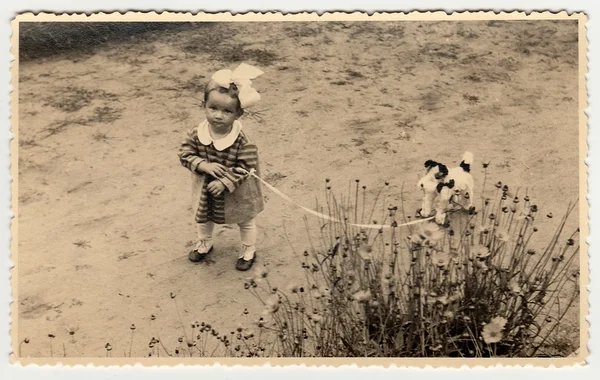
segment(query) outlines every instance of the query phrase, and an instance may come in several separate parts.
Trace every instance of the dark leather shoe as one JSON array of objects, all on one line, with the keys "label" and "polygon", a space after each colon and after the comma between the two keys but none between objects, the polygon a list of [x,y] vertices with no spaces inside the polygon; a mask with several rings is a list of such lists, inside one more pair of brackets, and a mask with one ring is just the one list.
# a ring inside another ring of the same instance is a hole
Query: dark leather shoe
[{"label": "dark leather shoe", "polygon": [[236,268],[239,271],[246,271],[250,269],[254,263],[256,259],[256,253],[255,251],[253,258],[249,260],[245,260],[242,258],[237,259]]},{"label": "dark leather shoe", "polygon": [[188,256],[189,260],[196,263],[201,262],[212,252],[213,248],[214,247],[211,247],[208,252],[204,254],[200,253],[196,250],[192,250],[189,254]]}]

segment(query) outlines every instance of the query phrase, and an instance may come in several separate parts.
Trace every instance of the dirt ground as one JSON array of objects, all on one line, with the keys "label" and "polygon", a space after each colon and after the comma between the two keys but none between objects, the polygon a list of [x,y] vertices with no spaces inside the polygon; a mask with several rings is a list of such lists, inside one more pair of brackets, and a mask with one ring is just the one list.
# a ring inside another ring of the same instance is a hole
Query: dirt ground
[{"label": "dirt ground", "polygon": [[[403,183],[406,213],[412,215],[420,202],[416,184],[427,158],[457,164],[465,150],[473,151],[476,161],[473,172],[478,192],[483,182],[482,162],[489,162],[490,183],[501,181],[515,188],[527,189],[543,213],[559,215],[578,197],[578,87],[577,26],[576,21],[494,22],[244,23],[205,25],[108,44],[93,53],[73,53],[21,63],[19,81],[18,296],[18,342],[28,337],[31,343],[22,346],[22,356],[106,356],[105,344],[110,341],[114,357],[118,355],[147,356],[150,337],[158,336],[172,349],[182,334],[178,313],[186,326],[195,321],[207,321],[226,332],[260,312],[262,306],[242,289],[246,275],[234,269],[239,247],[237,228],[225,227],[216,230],[216,250],[207,264],[193,265],[186,257],[196,235],[190,207],[190,175],[178,162],[177,151],[187,130],[204,119],[200,102],[205,81],[218,69],[233,68],[241,60],[259,67],[266,73],[253,82],[264,99],[242,118],[246,132],[259,144],[264,179],[298,202],[311,207],[324,196],[325,178],[342,193],[355,178],[367,185],[370,196],[385,180],[390,182],[387,202],[399,205]],[[302,212],[265,189],[266,209],[259,217],[259,263],[269,266],[271,282],[283,286],[296,279],[300,268],[289,245],[300,251],[308,247]],[[547,238],[558,222],[556,217],[545,224]],[[130,325],[136,325],[132,345]]]}]

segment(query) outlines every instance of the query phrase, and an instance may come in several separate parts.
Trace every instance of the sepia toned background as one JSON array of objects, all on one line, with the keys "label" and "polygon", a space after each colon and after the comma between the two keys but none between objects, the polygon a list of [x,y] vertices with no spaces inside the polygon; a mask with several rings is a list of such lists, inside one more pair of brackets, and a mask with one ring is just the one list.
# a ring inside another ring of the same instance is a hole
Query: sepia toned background
[{"label": "sepia toned background", "polygon": [[[209,265],[194,266],[186,260],[195,234],[191,213],[189,173],[179,165],[176,154],[185,132],[202,119],[201,99],[204,83],[214,71],[245,61],[266,71],[254,84],[264,99],[243,118],[246,131],[260,147],[264,179],[297,201],[311,207],[323,194],[326,178],[342,192],[356,178],[372,190],[389,180],[389,203],[400,204],[402,197],[408,215],[418,208],[420,194],[415,186],[427,158],[453,164],[468,150],[475,154],[474,177],[479,189],[483,182],[482,162],[489,162],[490,181],[528,190],[543,212],[559,214],[578,196],[578,46],[576,21],[484,21],[480,22],[373,22],[195,24],[107,38],[108,30],[85,38],[86,44],[68,43],[56,30],[41,30],[40,39],[73,48],[51,55],[39,50],[24,30],[19,82],[19,338],[32,337],[22,355],[36,355],[103,356],[105,342],[111,342],[117,355],[128,354],[132,323],[141,341],[158,333],[165,342],[178,339],[179,313],[186,323],[201,319],[229,330],[244,320],[245,307],[257,314],[262,307],[243,290],[244,275],[233,269],[238,247],[236,230],[225,228],[218,231],[217,249]],[[259,259],[269,266],[273,283],[287,284],[295,280],[301,265],[293,258],[290,247],[308,246],[302,213],[266,191],[267,208],[259,220]],[[578,316],[574,314],[564,332],[566,342],[578,341]],[[146,356],[146,341],[133,344],[133,356]],[[65,344],[52,343],[47,334],[58,336]]]}]

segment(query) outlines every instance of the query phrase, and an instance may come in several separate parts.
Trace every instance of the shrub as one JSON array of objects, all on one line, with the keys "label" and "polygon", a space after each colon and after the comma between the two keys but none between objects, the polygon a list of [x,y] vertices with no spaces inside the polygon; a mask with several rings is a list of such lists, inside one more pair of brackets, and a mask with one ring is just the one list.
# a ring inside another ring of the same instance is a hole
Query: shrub
[{"label": "shrub", "polygon": [[[391,228],[367,228],[354,226],[350,221],[359,222],[365,219],[365,187],[361,205],[358,180],[354,200],[337,201],[329,187],[324,213],[329,216],[321,220],[318,237],[309,232],[311,246],[299,258],[305,277],[304,283],[281,289],[270,284],[264,270],[244,285],[266,307],[257,326],[275,340],[275,352],[287,357],[309,356],[324,357],[441,357],[540,356],[568,311],[579,300],[578,270],[571,272],[572,264],[577,264],[579,249],[578,229],[565,239],[565,224],[576,204],[570,205],[545,247],[540,250],[530,247],[532,238],[538,234],[539,210],[526,195],[522,201],[517,195],[511,196],[508,187],[498,183],[493,198],[482,200],[481,210],[469,213],[459,209],[451,213],[448,225],[440,226],[432,221],[425,221],[406,233],[397,207],[388,207],[385,221]],[[320,242],[313,246],[312,239]],[[331,222],[332,218],[343,222]]]}]

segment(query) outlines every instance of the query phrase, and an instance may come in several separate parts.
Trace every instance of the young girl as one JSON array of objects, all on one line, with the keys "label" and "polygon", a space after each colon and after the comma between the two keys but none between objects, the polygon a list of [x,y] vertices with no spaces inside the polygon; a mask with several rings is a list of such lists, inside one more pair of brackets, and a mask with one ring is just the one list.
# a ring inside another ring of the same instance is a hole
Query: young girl
[{"label": "young girl", "polygon": [[201,262],[213,249],[212,235],[215,224],[238,224],[243,246],[235,267],[242,272],[250,269],[256,259],[256,248],[257,230],[254,218],[264,209],[263,197],[259,181],[246,173],[252,169],[259,171],[258,153],[256,145],[250,141],[242,130],[242,124],[238,119],[243,115],[244,108],[260,100],[260,96],[251,85],[251,80],[264,73],[261,70],[243,63],[234,70],[221,70],[215,73],[205,88],[204,105],[206,120],[190,130],[180,149],[179,156],[182,165],[192,172],[193,194],[193,208],[197,227],[198,241],[194,249],[189,254],[189,259],[194,262]]}]

